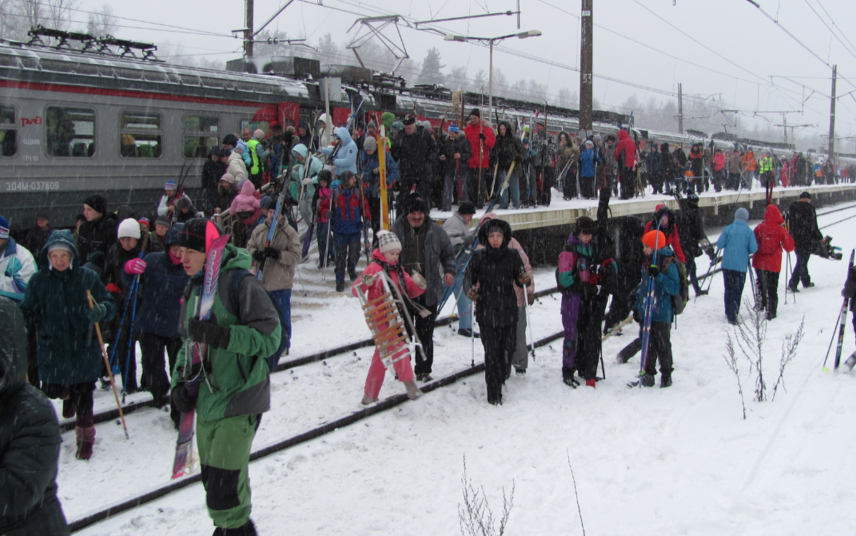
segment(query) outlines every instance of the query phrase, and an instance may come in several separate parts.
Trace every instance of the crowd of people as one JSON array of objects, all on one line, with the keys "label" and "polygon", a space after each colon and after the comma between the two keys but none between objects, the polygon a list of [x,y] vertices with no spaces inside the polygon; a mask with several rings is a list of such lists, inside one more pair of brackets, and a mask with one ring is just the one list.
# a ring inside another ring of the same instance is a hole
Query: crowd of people
[{"label": "crowd of people", "polygon": [[[346,274],[353,292],[384,300],[381,280],[395,287],[400,312],[409,318],[407,333],[419,342],[419,351],[388,364],[375,352],[364,386],[362,404],[376,403],[386,369],[391,363],[411,399],[421,395],[418,384],[433,381],[434,328],[445,293],[456,300],[459,336],[480,339],[485,352],[487,402],[502,405],[502,386],[512,373],[527,374],[526,308],[534,303],[534,279],[529,259],[508,223],[493,212],[485,213],[472,231],[474,215],[491,198],[500,208],[549,203],[553,186],[565,196],[601,197],[598,218],[580,217],[557,259],[556,280],[562,294],[561,315],[564,332],[561,377],[565,385],[596,387],[602,337],[633,317],[640,323],[640,338],[629,346],[631,354],[641,350],[643,326],[650,332],[641,386],[653,387],[659,361],[661,388],[672,385],[671,325],[686,303],[690,285],[697,295],[708,294],[697,276],[696,259],[706,252],[714,265],[721,258],[726,320],[737,324],[747,271],[756,269],[756,307],[775,320],[783,252],[797,251],[788,290],[812,287],[807,260],[828,240],[821,235],[808,191],[788,208],[787,224],[777,205],[768,205],[763,223],[751,230],[748,211],[740,207],[714,246],[706,237],[697,192],[705,188],[705,171],[684,183],[655,179],[668,176],[655,143],[650,153],[640,150],[628,132],[578,141],[562,132],[554,144],[542,121],[531,135],[502,122],[495,133],[475,109],[464,129],[455,124],[437,131],[408,114],[400,123],[390,114],[381,118],[391,139],[379,138],[377,126],[312,133],[304,122],[294,131],[273,125],[270,138],[262,131],[226,135],[204,166],[200,210],[181,186],[170,180],[149,214],[135,215],[128,205],[111,210],[104,195],[87,196],[74,231],[51,228],[49,212],[38,212],[35,226],[16,241],[0,215],[0,317],[4,319],[4,351],[0,353],[0,403],[35,408],[29,421],[14,424],[41,429],[46,439],[37,451],[38,465],[21,483],[39,490],[31,508],[0,516],[15,529],[63,521],[54,486],[60,433],[44,397],[62,400],[62,417],[76,420],[77,459],[90,460],[95,440],[93,391],[111,388],[110,371],[119,376],[123,392],[150,391],[156,407],[167,407],[177,428],[182,414],[197,411],[197,441],[210,514],[220,534],[253,534],[247,466],[252,442],[263,413],[270,409],[270,356],[289,351],[291,339],[291,293],[298,264],[306,260],[312,239],[317,239],[319,268],[335,261],[336,289],[344,292]],[[623,199],[637,195],[639,182],[687,192],[676,213],[663,204],[636,232],[631,221],[606,217],[614,185]],[[211,320],[198,317],[206,259],[216,238],[228,232],[233,236],[223,252]],[[709,156],[714,188],[735,186],[722,172],[725,155],[695,146],[685,163],[690,179]],[[395,218],[382,230],[378,150],[383,151]],[[19,463],[18,471],[28,471],[28,464],[9,455],[29,446],[0,436],[4,468]],[[430,217],[432,207],[448,210],[458,207],[442,226]],[[754,170],[772,182],[772,162],[764,157]],[[188,343],[205,345],[208,351],[195,363]],[[789,175],[781,165],[778,180],[800,182],[804,174]],[[361,252],[371,253],[365,272],[356,272]],[[94,334],[93,325],[103,328],[106,356]],[[232,217],[227,230],[214,223],[226,212]],[[736,152],[744,175],[752,161]],[[136,343],[142,350],[141,371],[137,372]],[[619,225],[622,244],[615,243],[613,225]],[[856,283],[849,281],[844,293],[852,297]]]}]

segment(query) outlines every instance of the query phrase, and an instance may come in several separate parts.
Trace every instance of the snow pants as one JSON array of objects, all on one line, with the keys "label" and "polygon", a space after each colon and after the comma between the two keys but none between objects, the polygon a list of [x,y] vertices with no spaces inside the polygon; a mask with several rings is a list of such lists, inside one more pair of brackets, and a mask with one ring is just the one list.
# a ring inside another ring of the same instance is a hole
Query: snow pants
[{"label": "snow pants", "polygon": [[722,269],[725,289],[724,299],[725,305],[725,311],[728,321],[732,323],[737,322],[746,278],[746,272],[741,272],[733,270]]},{"label": "snow pants", "polygon": [[335,273],[337,283],[344,283],[344,276],[346,267],[349,274],[355,272],[360,253],[361,234],[360,232],[349,234],[335,234],[336,250],[336,256]]},{"label": "snow pants", "polygon": [[766,310],[766,315],[768,320],[775,318],[777,313],[779,272],[774,272],[758,269],[756,269],[756,301],[759,309]]},{"label": "snow pants", "polygon": [[495,405],[502,403],[502,385],[510,370],[511,357],[514,351],[516,342],[516,332],[515,325],[501,326],[494,326],[488,323],[479,322],[481,333],[481,339],[485,354],[485,378],[488,402]]},{"label": "snow pants", "polygon": [[576,357],[578,349],[578,322],[580,307],[581,297],[580,293],[568,292],[562,294],[561,312],[564,336],[562,359],[562,366],[564,371],[573,371],[576,367]]},{"label": "snow pants", "polygon": [[[520,199],[520,192],[518,174],[516,170],[514,170],[509,180],[508,188],[503,191],[500,201],[500,209],[507,209],[509,205],[509,196],[511,199],[511,203],[514,209],[520,208],[521,204]],[[501,170],[498,174],[497,181],[495,187],[497,192],[501,190],[507,176],[507,170]]]},{"label": "snow pants", "polygon": [[241,415],[212,421],[207,421],[197,418],[196,428],[197,444],[201,467],[201,479],[206,493],[208,512],[215,526],[225,529],[240,528],[248,522],[251,511],[251,496],[248,474],[248,466],[251,447],[256,431],[259,415]]},{"label": "snow pants", "polygon": [[[458,184],[459,180],[466,180],[466,177],[458,176],[456,173],[456,168],[449,163],[443,181],[443,186],[440,210],[445,211],[450,211],[458,188]],[[463,193],[463,184],[460,192]],[[465,170],[469,168],[464,168]]]},{"label": "snow pants", "polygon": [[798,247],[795,251],[796,259],[791,277],[789,283],[789,287],[793,289],[796,288],[801,281],[805,289],[811,282],[810,275],[808,269],[808,264],[811,253],[807,250]]},{"label": "snow pants", "polygon": [[432,372],[433,358],[433,335],[435,323],[437,315],[437,303],[429,307],[424,301],[424,294],[413,301],[424,307],[432,313],[425,318],[414,312],[411,308],[410,312],[418,338],[421,343],[425,358],[422,357],[422,352],[417,351],[415,373],[418,374],[429,374]]},{"label": "snow pants", "polygon": [[595,177],[580,177],[580,194],[582,198],[589,199],[593,199],[597,197],[596,190]]},{"label": "snow pants", "polygon": [[485,201],[485,194],[487,181],[493,176],[488,177],[490,174],[488,169],[482,169],[480,181],[479,177],[480,173],[478,168],[467,168],[466,184],[463,185],[463,194],[464,200],[470,200],[478,208],[483,208]]},{"label": "snow pants", "polygon": [[[142,354],[142,374],[143,382],[155,401],[166,399],[169,392],[171,383],[170,378],[165,369],[164,352],[168,357],[169,371],[174,370],[178,352],[182,347],[184,341],[180,338],[164,337],[151,333],[141,333],[140,338],[140,343]],[[173,410],[178,418],[177,411]]]},{"label": "snow pants", "polygon": [[670,339],[671,323],[652,321],[650,335],[648,351],[646,358],[645,370],[645,374],[654,376],[656,373],[656,364],[659,359],[660,365],[660,371],[663,376],[669,377],[673,369],[673,359]]},{"label": "snow pants", "polygon": [[[122,312],[117,312],[113,330],[113,335],[119,332],[118,344],[110,343],[110,350],[111,366],[113,363],[114,354],[121,375],[124,390],[130,392],[134,392],[138,390],[137,374],[136,367],[136,341],[139,336],[138,331],[134,335],[134,341],[129,341],[131,325],[134,321],[133,317],[134,313],[134,303],[132,301],[127,304],[129,309],[125,315],[124,323],[121,323]],[[103,375],[106,376],[106,371],[103,371]]]},{"label": "snow pants", "polygon": [[[375,349],[365,383],[364,392],[365,396],[372,399],[377,399],[379,395],[386,373],[386,369],[380,357],[378,350]],[[414,376],[410,356],[408,355],[398,360],[394,360],[392,365],[397,375],[399,381],[406,382],[413,380]]]},{"label": "snow pants", "polygon": [[526,315],[525,306],[518,306],[518,320],[516,324],[516,341],[511,362],[515,368],[524,369],[528,369],[528,348],[526,342],[527,319]]},{"label": "snow pants", "polygon": [[[324,267],[330,264],[330,261],[335,259],[334,247],[332,239],[328,240],[329,236],[329,230],[330,222],[329,221],[322,223],[317,223],[315,231],[317,240],[319,259],[319,267]],[[326,261],[324,258],[326,254]]]},{"label": "snow pants", "polygon": [[687,273],[688,278],[697,296],[701,290],[700,288],[697,275],[697,270],[696,261],[695,257],[691,254],[687,254],[685,266]]},{"label": "snow pants", "polygon": [[288,345],[285,347],[290,349],[290,341],[292,333],[291,316],[291,299],[292,289],[285,289],[283,290],[272,291],[269,293],[277,299],[278,299],[286,321],[286,325],[282,327],[282,338],[286,340]]},{"label": "snow pants", "polygon": [[620,198],[625,200],[633,198],[636,193],[636,173],[633,168],[621,167],[619,171],[620,175],[620,187],[621,191]]}]

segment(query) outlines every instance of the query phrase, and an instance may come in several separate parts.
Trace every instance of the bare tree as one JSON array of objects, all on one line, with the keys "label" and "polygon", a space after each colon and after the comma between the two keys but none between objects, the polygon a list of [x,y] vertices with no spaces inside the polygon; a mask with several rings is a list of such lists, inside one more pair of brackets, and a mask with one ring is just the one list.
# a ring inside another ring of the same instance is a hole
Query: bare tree
[{"label": "bare tree", "polygon": [[113,13],[113,9],[109,4],[105,3],[98,11],[89,14],[86,32],[91,35],[99,37],[109,35],[116,36],[118,29],[118,22]]},{"label": "bare tree", "polygon": [[798,346],[804,335],[804,316],[797,331],[793,334],[786,337],[782,344],[782,352],[780,360],[780,366],[779,375],[772,389],[772,400],[774,400],[779,384],[786,390],[783,377],[786,366],[795,358]]},{"label": "bare tree", "polygon": [[463,465],[463,472],[461,480],[464,504],[458,506],[459,523],[461,531],[464,536],[502,536],[505,531],[513,504],[515,486],[513,480],[510,496],[506,496],[504,488],[502,489],[503,501],[503,511],[497,528],[493,512],[490,507],[483,487],[476,488],[467,474],[466,459],[464,456]]}]

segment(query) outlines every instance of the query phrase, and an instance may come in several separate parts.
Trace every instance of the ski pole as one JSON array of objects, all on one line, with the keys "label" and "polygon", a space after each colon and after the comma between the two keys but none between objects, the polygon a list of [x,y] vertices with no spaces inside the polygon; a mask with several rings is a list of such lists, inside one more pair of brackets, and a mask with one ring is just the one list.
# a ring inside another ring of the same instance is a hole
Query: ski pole
[{"label": "ski pole", "polygon": [[841,319],[841,317],[844,312],[846,305],[843,305],[837,317],[832,331],[833,333],[832,337],[830,341],[822,367],[824,371],[828,371],[826,365],[832,345],[836,338],[837,334],[835,328],[838,327]]},{"label": "ski pole", "polygon": [[295,267],[297,272],[298,278],[299,281],[303,290],[303,296],[305,297],[307,296],[307,292],[303,280],[302,274],[299,267],[298,263]]},{"label": "ski pole", "polygon": [[475,336],[474,338],[475,330],[475,300],[471,300],[470,314],[473,320],[471,331],[471,367],[474,367],[474,344]]},{"label": "ski pole", "polygon": [[527,324],[529,328],[531,345],[530,346],[530,351],[534,361],[535,359],[535,343],[533,327],[532,326],[530,313],[529,309],[530,307],[528,303],[528,290],[524,288],[524,307],[526,316]]},{"label": "ski pole", "polygon": [[[122,408],[119,398],[114,379],[110,366],[109,361],[102,337],[99,323],[95,322],[95,327],[100,346],[101,351],[105,366],[107,371],[121,421],[123,426],[126,439],[129,439],[129,435]],[[90,309],[94,309],[94,301],[90,291],[88,289],[86,292]]]},{"label": "ski pole", "polygon": [[127,386],[129,382],[128,376],[130,372],[130,361],[132,356],[136,360],[134,338],[135,317],[139,284],[138,279],[135,279],[132,285],[131,293],[133,294],[133,300],[131,320],[129,328],[128,338],[126,340],[127,347],[126,352],[126,358],[125,369],[123,373],[123,404],[127,393]]}]

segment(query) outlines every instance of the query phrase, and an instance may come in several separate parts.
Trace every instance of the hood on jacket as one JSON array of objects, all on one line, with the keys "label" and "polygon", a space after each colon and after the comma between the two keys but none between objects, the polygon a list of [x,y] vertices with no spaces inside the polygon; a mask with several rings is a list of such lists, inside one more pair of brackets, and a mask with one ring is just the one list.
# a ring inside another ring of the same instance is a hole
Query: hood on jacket
[{"label": "hood on jacket", "polygon": [[176,201],[175,207],[178,212],[183,208],[188,208],[190,212],[195,214],[196,210],[191,200],[188,196],[184,195]]},{"label": "hood on jacket", "polygon": [[71,231],[67,230],[56,230],[53,231],[39,254],[38,263],[40,270],[49,270],[50,266],[48,258],[48,250],[51,245],[58,243],[64,243],[68,246],[72,253],[72,262],[70,270],[77,270],[80,260]]},{"label": "hood on jacket", "polygon": [[621,141],[629,138],[629,134],[625,129],[624,131],[623,129],[618,132],[617,136],[619,141]]},{"label": "hood on jacket", "polygon": [[254,192],[255,192],[255,188],[251,181],[246,180],[241,187],[240,191],[241,195],[249,196],[253,196]]},{"label": "hood on jacket", "polygon": [[[513,129],[511,125],[508,121],[501,121],[497,127],[497,131],[496,137],[513,137],[514,133]],[[503,124],[506,128],[506,132],[505,136],[501,136],[499,127],[503,126]]]},{"label": "hood on jacket", "polygon": [[344,127],[340,127],[335,130],[336,137],[337,135],[343,148],[352,143],[353,143],[350,133],[348,129]]},{"label": "hood on jacket", "polygon": [[480,226],[478,238],[480,243],[484,245],[487,250],[492,250],[488,241],[488,237],[492,232],[499,231],[503,233],[503,241],[499,249],[499,250],[503,250],[507,248],[510,242],[512,235],[512,231],[510,225],[506,221],[496,218],[495,213],[493,218],[487,219],[484,224]]},{"label": "hood on jacket", "polygon": [[735,212],[735,221],[739,221],[748,222],[750,215],[748,209],[743,207],[739,207]]},{"label": "hood on jacket", "polygon": [[304,120],[300,120],[298,124],[298,130],[301,128],[305,129],[308,133],[310,132],[310,128],[308,123]]},{"label": "hood on jacket", "polygon": [[179,243],[180,234],[184,227],[184,223],[174,223],[168,230],[165,235],[164,240],[164,244],[168,250],[171,245]]},{"label": "hood on jacket", "polygon": [[122,222],[126,219],[132,218],[135,219],[135,214],[133,210],[130,206],[126,205],[121,205],[117,210],[116,214],[118,221]]},{"label": "hood on jacket", "polygon": [[27,341],[26,330],[23,316],[18,306],[10,300],[4,297],[0,297],[0,323],[4,326],[0,333],[0,401],[4,400],[20,389],[26,382],[25,376],[27,371]]},{"label": "hood on jacket", "polygon": [[328,124],[329,123],[327,114],[326,113],[322,113],[318,118],[317,120],[320,124],[320,122],[325,122],[323,123]]},{"label": "hood on jacket", "polygon": [[657,251],[658,260],[668,257],[674,257],[675,254],[672,248],[668,246],[664,246]]},{"label": "hood on jacket", "polygon": [[669,207],[666,204],[656,205],[655,211],[652,218],[652,230],[656,230],[659,223],[661,219],[664,215],[668,215],[668,223],[665,227],[669,228],[673,225],[674,221],[674,215]]},{"label": "hood on jacket", "polygon": [[381,123],[383,124],[387,131],[391,128],[392,124],[395,120],[395,115],[391,112],[384,112],[381,116]]},{"label": "hood on jacket", "polygon": [[784,219],[778,207],[773,204],[767,206],[765,211],[764,222],[775,225],[780,225],[784,223]]},{"label": "hood on jacket", "polygon": [[304,164],[308,154],[308,149],[304,144],[300,143],[299,143],[292,148],[292,152],[298,153],[304,160]]}]

